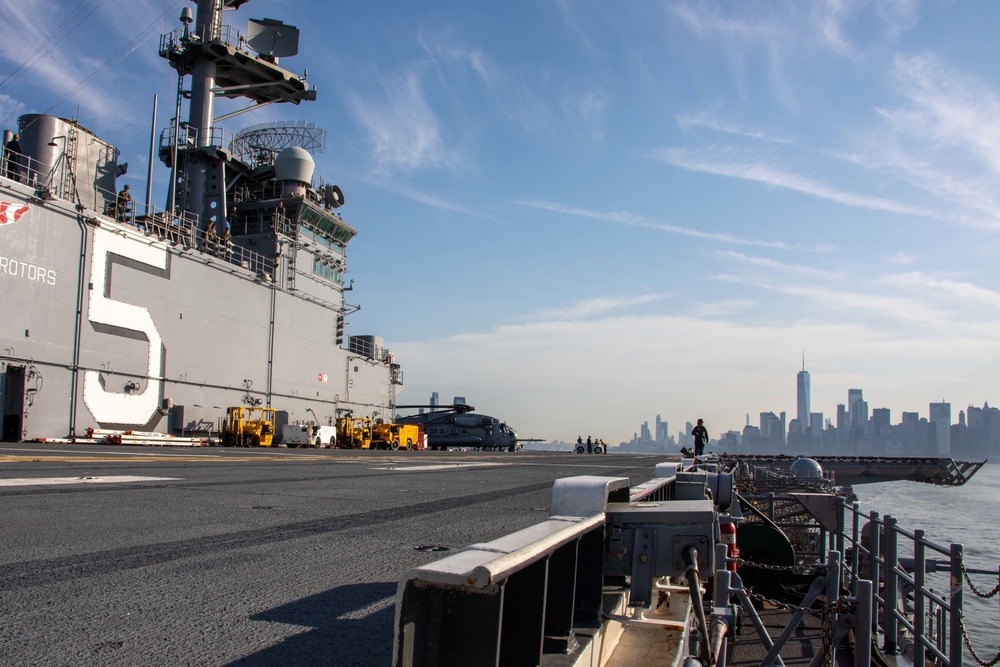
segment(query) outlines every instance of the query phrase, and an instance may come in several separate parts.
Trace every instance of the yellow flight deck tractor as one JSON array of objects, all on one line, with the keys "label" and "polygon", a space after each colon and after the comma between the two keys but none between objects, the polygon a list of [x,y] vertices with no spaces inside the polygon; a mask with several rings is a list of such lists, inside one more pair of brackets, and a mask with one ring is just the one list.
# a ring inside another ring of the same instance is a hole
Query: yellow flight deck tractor
[{"label": "yellow flight deck tractor", "polygon": [[373,426],[373,443],[374,448],[397,450],[403,448],[410,450],[423,448],[419,438],[419,429],[417,425],[392,423],[383,423]]},{"label": "yellow flight deck tractor", "polygon": [[419,430],[417,426],[391,423],[378,423],[367,417],[341,417],[337,421],[338,446],[342,448],[365,449],[387,449],[396,450],[401,448],[412,449],[422,449],[419,437]]},{"label": "yellow flight deck tractor", "polygon": [[229,407],[223,424],[222,433],[224,446],[231,446],[254,447],[260,446],[269,447],[273,444],[274,435],[276,431],[276,410],[271,408],[234,406]]}]

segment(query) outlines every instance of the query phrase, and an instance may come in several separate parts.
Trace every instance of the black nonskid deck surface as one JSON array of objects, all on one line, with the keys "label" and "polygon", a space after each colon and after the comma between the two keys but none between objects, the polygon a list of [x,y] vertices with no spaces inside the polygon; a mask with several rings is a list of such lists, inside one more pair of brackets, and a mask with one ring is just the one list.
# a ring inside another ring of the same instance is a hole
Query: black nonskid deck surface
[{"label": "black nonskid deck surface", "polygon": [[359,452],[310,450],[51,445],[0,443],[0,492],[4,532],[0,552],[0,664],[295,665],[390,665],[396,585],[402,573],[473,543],[495,539],[543,520],[548,515],[553,480],[574,475],[622,476],[637,484],[652,478],[655,465],[667,456],[449,452]]},{"label": "black nonskid deck surface", "polygon": [[[817,616],[807,614],[785,645],[781,652],[781,659],[787,667],[798,665],[809,665],[817,655],[823,653],[825,644],[821,621]],[[728,656],[727,667],[757,667],[768,654],[768,649],[749,618],[744,616],[739,634],[732,643]],[[758,610],[759,616],[773,641],[779,637],[792,618],[793,613],[785,609],[771,609]],[[854,666],[854,662],[850,651],[842,648],[837,652],[837,665],[844,667]]]}]

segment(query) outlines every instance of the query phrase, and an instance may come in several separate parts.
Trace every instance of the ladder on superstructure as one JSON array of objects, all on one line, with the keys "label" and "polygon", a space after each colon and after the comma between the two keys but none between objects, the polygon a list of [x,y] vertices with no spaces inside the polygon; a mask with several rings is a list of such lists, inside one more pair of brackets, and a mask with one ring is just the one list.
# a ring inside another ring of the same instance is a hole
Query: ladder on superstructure
[{"label": "ladder on superstructure", "polygon": [[[172,129],[171,164],[172,171],[170,188],[172,200],[167,207],[172,207],[169,215],[176,215],[178,210],[183,211],[187,210],[186,204],[190,190],[189,176],[186,168],[187,160],[187,143],[188,127],[187,123],[180,120],[182,101],[185,97],[184,82],[184,75],[179,74],[177,78],[177,86],[174,125]],[[181,135],[183,131],[186,141],[181,145]]]},{"label": "ladder on superstructure", "polygon": [[[295,236],[288,245],[288,251],[285,264],[285,268],[286,274],[285,279],[286,287],[290,292],[295,290],[296,259],[299,249],[298,239],[297,241],[298,230],[295,230]],[[276,216],[280,216],[280,213],[276,213]]]}]

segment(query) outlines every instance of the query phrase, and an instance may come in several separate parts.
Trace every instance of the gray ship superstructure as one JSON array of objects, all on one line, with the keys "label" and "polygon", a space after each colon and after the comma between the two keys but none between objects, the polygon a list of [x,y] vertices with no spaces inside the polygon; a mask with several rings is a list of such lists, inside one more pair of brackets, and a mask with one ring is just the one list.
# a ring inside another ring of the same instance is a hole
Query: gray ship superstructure
[{"label": "gray ship superstructure", "polygon": [[[317,418],[328,423],[345,410],[358,415],[390,415],[403,373],[378,335],[352,336],[344,347],[344,317],[358,308],[345,301],[346,246],[357,231],[336,213],[345,197],[337,185],[314,182],[311,150],[322,147],[324,131],[305,123],[271,123],[226,136],[214,115],[214,96],[247,98],[252,105],[315,100],[316,92],[302,78],[278,66],[278,58],[295,54],[298,31],[275,20],[251,21],[247,36],[222,23],[223,11],[239,8],[246,0],[198,0],[197,20],[186,7],[181,17],[183,28],[162,37],[159,52],[178,72],[176,116],[159,141],[159,156],[172,169],[166,212],[127,203],[119,194],[119,151],[74,120],[29,113],[18,120],[21,156],[6,149],[0,177],[0,394],[4,440],[77,437],[94,428],[211,436],[228,405],[266,405],[279,410],[279,422]],[[189,120],[179,120],[186,102]]]}]

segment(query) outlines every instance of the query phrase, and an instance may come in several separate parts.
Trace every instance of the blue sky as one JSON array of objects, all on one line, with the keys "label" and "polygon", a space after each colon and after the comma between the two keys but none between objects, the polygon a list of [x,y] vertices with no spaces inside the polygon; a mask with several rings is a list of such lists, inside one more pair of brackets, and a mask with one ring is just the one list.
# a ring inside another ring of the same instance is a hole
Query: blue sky
[{"label": "blue sky", "polygon": [[[407,386],[400,403],[424,403],[434,390],[445,400],[460,394],[480,410],[506,419],[523,437],[574,439],[589,434],[618,443],[660,413],[674,432],[701,416],[714,436],[766,411],[795,411],[795,376],[804,350],[812,381],[812,408],[830,418],[851,387],[861,387],[870,406],[927,413],[927,403],[946,399],[957,410],[992,399],[999,404],[1000,330],[1000,84],[994,35],[1000,23],[1000,3],[983,1],[637,2],[558,1],[329,3],[252,0],[226,19],[243,31],[248,18],[278,18],[301,28],[300,55],[281,62],[319,88],[317,103],[261,109],[223,123],[230,130],[271,120],[303,118],[327,128],[326,151],[316,156],[318,173],[345,190],[344,217],[360,231],[347,250],[355,300],[363,309],[348,319],[348,334],[380,334],[402,364]],[[0,114],[5,128],[27,111],[79,116],[82,123],[121,149],[134,190],[144,190],[152,96],[159,94],[160,126],[166,125],[177,77],[156,54],[158,34],[174,29],[183,3],[171,0],[2,1],[5,19],[0,30]],[[60,45],[16,78],[8,75],[78,7],[83,9]],[[153,201],[162,205],[168,172],[157,164]],[[224,102],[217,114],[242,106]]]}]

